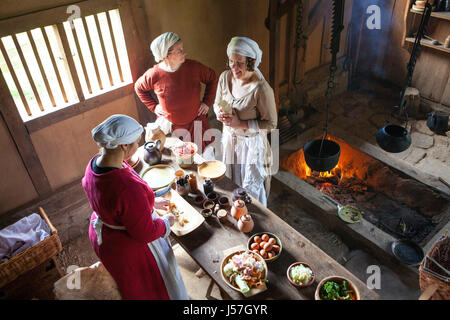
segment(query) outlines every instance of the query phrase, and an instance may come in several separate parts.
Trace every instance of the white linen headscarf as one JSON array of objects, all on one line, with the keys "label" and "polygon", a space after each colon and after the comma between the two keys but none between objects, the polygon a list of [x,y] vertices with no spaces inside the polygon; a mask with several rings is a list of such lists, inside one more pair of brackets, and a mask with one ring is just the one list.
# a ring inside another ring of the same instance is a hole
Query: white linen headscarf
[{"label": "white linen headscarf", "polygon": [[172,46],[181,39],[179,37],[176,33],[172,32],[168,32],[163,34],[162,34],[153,40],[150,46],[150,48],[155,58],[155,61],[158,62],[162,61],[167,55],[170,48]]},{"label": "white linen headscarf", "polygon": [[262,51],[254,40],[246,37],[233,37],[229,43],[227,49],[227,54],[229,58],[232,53],[234,53],[257,60],[255,62],[255,70],[263,80],[264,77],[258,67],[261,62],[262,56]]},{"label": "white linen headscarf", "polygon": [[134,119],[125,115],[117,114],[111,116],[101,123],[91,131],[94,141],[101,147],[108,149],[114,149],[118,146],[135,142],[144,131],[143,127]]}]

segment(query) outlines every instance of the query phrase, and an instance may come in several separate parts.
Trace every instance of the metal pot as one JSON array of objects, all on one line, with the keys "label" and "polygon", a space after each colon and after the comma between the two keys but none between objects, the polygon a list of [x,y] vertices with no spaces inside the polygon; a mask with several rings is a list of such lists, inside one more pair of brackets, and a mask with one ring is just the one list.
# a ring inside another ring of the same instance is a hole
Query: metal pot
[{"label": "metal pot", "polygon": [[378,131],[376,135],[376,140],[380,147],[384,150],[388,152],[395,153],[403,152],[404,150],[408,149],[411,144],[411,137],[408,131],[403,127],[396,125],[391,124],[387,124]]},{"label": "metal pot", "polygon": [[448,125],[449,113],[448,113],[441,111],[434,111],[428,114],[427,123],[427,125],[431,131],[438,133],[444,133],[449,130],[448,129]]},{"label": "metal pot", "polygon": [[318,139],[309,142],[303,147],[306,164],[313,170],[321,172],[328,171],[332,170],[337,164],[339,160],[341,150],[339,144],[333,141],[329,140],[323,140],[322,150],[320,151],[322,139]]}]

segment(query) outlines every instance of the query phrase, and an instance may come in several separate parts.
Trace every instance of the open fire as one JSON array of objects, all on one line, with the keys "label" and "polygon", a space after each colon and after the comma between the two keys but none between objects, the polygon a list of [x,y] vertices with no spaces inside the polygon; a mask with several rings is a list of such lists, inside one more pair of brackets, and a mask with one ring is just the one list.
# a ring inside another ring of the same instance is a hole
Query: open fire
[{"label": "open fire", "polygon": [[342,205],[352,205],[363,211],[363,217],[375,225],[397,238],[406,238],[419,243],[425,239],[442,220],[443,214],[448,208],[449,202],[445,197],[423,184],[411,178],[362,152],[336,137],[329,137],[341,146],[341,154],[337,166],[328,172],[322,172],[312,171],[305,162],[303,149],[298,150],[286,158],[281,160],[281,167],[293,173],[317,189],[335,200]]}]

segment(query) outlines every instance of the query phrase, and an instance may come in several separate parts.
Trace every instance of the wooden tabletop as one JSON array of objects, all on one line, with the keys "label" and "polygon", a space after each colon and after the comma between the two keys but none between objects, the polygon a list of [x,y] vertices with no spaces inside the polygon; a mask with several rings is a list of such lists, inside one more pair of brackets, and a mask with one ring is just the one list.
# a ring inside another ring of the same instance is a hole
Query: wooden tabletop
[{"label": "wooden tabletop", "polygon": [[[353,282],[358,287],[362,301],[380,299],[377,293],[367,288],[365,284],[336,261],[270,210],[252,197],[252,203],[247,206],[255,224],[254,229],[246,235],[238,230],[236,221],[229,215],[227,221],[223,223],[214,215],[206,219],[202,225],[187,235],[179,237],[172,235],[201,268],[216,282],[219,287],[233,299],[272,299],[299,300],[314,299],[314,293],[319,282],[324,278],[330,276],[342,276]],[[274,233],[279,237],[282,244],[282,253],[278,259],[267,263],[269,272],[268,277],[267,290],[250,298],[246,298],[240,293],[230,288],[223,280],[221,276],[220,263],[224,256],[224,250],[240,245],[247,246],[247,241],[251,235],[264,231]],[[300,289],[291,285],[286,276],[287,269],[292,263],[298,261],[307,262],[313,269],[316,275],[316,281],[309,287]],[[231,202],[232,192],[238,186],[229,179],[225,177],[216,183],[214,190],[221,195],[227,196]],[[164,149],[162,163],[169,164],[179,170],[170,150]],[[201,209],[193,203],[194,193],[184,198],[200,213]],[[142,160],[142,165],[137,168],[139,174],[149,166]],[[182,169],[187,173],[196,172],[198,166],[194,164],[190,169]],[[202,185],[203,181],[197,176],[198,188],[203,191]]]}]

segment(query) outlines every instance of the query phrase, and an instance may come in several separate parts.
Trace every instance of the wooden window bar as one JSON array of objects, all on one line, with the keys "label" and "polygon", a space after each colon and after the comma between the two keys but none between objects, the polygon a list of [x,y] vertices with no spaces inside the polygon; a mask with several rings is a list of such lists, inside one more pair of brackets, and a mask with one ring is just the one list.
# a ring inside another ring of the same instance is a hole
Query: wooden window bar
[{"label": "wooden window bar", "polygon": [[97,78],[100,90],[103,90],[103,86],[99,70],[97,61],[97,57],[95,55],[92,43],[91,34],[90,34],[86,20],[86,17],[82,18],[81,18],[83,25],[84,30],[87,40],[92,58],[93,63]]},{"label": "wooden window bar", "polygon": [[94,16],[95,24],[97,31],[98,32],[102,50],[102,52],[105,62],[107,71],[111,86],[114,86],[114,83],[112,75],[111,70],[108,59],[105,46],[103,33],[101,31],[100,24],[98,16],[98,14],[95,14]]},{"label": "wooden window bar", "polygon": [[86,84],[89,94],[92,94],[92,89],[87,71],[85,62],[86,58],[84,53],[82,52],[79,39],[78,30],[77,31],[75,27],[75,32],[72,32],[72,28],[69,28],[65,30],[70,30],[74,36],[73,37],[75,42],[77,54],[78,54],[81,65],[83,72],[85,78]]},{"label": "wooden window bar", "polygon": [[106,14],[108,25],[109,30],[113,46],[114,50],[115,57],[119,73],[121,82],[124,82],[124,80],[121,66],[118,53],[116,42],[117,40],[115,36],[112,28],[112,24],[109,11],[108,13],[107,11]]}]

